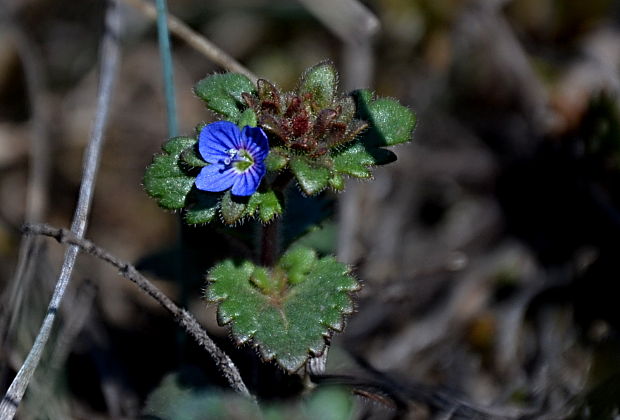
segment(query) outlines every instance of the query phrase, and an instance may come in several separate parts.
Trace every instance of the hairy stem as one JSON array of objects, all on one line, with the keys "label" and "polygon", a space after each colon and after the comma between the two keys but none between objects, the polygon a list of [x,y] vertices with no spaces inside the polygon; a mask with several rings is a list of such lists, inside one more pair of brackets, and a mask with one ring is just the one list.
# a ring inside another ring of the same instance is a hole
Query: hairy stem
[{"label": "hairy stem", "polygon": [[[260,237],[260,258],[259,263],[266,267],[273,267],[279,258],[280,248],[280,222],[279,218],[275,218],[270,222],[261,226]],[[285,171],[278,175],[271,184],[271,188],[278,193],[283,193],[294,176],[290,171]]]},{"label": "hairy stem", "polygon": [[279,225],[280,223],[278,219],[275,219],[261,227],[260,260],[260,264],[266,267],[273,267],[278,259],[279,249]]}]

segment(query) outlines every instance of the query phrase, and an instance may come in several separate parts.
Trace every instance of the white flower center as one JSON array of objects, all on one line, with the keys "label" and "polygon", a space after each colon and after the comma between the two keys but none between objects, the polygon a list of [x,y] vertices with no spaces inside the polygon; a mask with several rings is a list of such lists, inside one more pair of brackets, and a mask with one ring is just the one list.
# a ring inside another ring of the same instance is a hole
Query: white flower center
[{"label": "white flower center", "polygon": [[238,150],[232,148],[228,150],[227,153],[229,156],[229,157],[224,159],[224,164],[226,165],[230,165],[235,156],[237,155],[238,151]]}]

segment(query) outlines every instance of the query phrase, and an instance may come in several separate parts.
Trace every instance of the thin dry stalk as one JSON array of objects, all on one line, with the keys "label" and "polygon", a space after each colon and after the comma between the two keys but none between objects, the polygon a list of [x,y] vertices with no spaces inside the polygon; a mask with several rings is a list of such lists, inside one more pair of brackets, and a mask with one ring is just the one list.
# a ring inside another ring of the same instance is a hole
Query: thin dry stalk
[{"label": "thin dry stalk", "polygon": [[[116,0],[110,0],[106,16],[106,30],[103,35],[101,54],[101,70],[99,92],[97,100],[97,111],[89,143],[85,155],[84,166],[79,196],[71,228],[78,237],[82,237],[85,233],[93,195],[95,182],[103,141],[103,132],[107,122],[110,101],[119,63],[120,53],[119,42],[120,16]],[[0,404],[0,420],[11,420],[14,416],[32,377],[39,363],[44,348],[48,340],[61,302],[69,282],[78,252],[78,247],[74,246],[67,250],[61,271],[45,317],[34,344]]]},{"label": "thin dry stalk", "polygon": [[[29,151],[30,153],[28,179],[25,207],[25,222],[37,222],[43,220],[47,207],[47,186],[49,177],[50,161],[48,127],[49,117],[45,89],[45,72],[39,58],[38,50],[27,34],[14,19],[14,13],[5,6],[2,11],[11,18],[6,21],[9,28],[24,70],[30,111],[31,138]],[[33,267],[40,250],[40,244],[34,238],[25,238],[21,241],[18,257],[17,268],[9,287],[3,297],[5,312],[0,315],[0,348],[6,349],[8,340],[19,313],[24,293],[31,278]]]},{"label": "thin dry stalk", "polygon": [[[203,36],[192,29],[172,14],[168,13],[168,26],[170,31],[184,41],[193,48],[220,66],[232,72],[239,73],[244,75],[254,82],[259,78],[229,55]],[[127,4],[138,10],[151,19],[155,21],[157,17],[157,11],[155,6],[143,0],[122,0]]]},{"label": "thin dry stalk", "polygon": [[245,396],[253,399],[242,379],[237,368],[232,361],[211,339],[195,318],[186,310],[179,307],[150,281],[139,273],[135,267],[123,261],[91,242],[79,237],[72,232],[64,229],[58,229],[44,224],[26,225],[23,231],[30,235],[41,235],[55,238],[58,242],[69,245],[104,261],[117,268],[122,276],[136,284],[145,293],[155,300],[171,314],[179,325],[190,335],[195,339],[198,344],[206,350],[213,359],[231,387],[237,392]]}]

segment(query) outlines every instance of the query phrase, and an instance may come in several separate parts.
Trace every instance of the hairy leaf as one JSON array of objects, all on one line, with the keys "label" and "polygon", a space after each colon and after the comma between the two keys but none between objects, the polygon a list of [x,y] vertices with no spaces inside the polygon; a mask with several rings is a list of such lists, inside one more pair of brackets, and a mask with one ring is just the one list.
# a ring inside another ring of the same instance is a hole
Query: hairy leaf
[{"label": "hairy leaf", "polygon": [[301,79],[298,91],[300,97],[309,97],[315,111],[330,107],[332,105],[337,90],[338,78],[336,70],[331,62],[325,61],[310,68],[304,73]]},{"label": "hairy leaf", "polygon": [[328,183],[329,181],[329,185],[333,190],[338,191],[343,191],[345,187],[345,181],[342,175],[341,175],[337,173],[333,173],[330,177]]},{"label": "hairy leaf", "polygon": [[221,214],[223,218],[224,222],[231,225],[241,220],[245,214],[246,209],[249,199],[246,197],[233,196],[229,190],[223,196],[221,203]]},{"label": "hairy leaf", "polygon": [[288,153],[283,148],[279,147],[274,147],[270,149],[270,151],[265,161],[265,164],[268,171],[278,171],[285,168],[288,162]]},{"label": "hairy leaf", "polygon": [[[285,254],[278,265],[269,271],[246,261],[238,265],[229,260],[219,264],[208,273],[209,284],[206,294],[208,301],[218,303],[218,322],[222,325],[231,324],[233,336],[241,343],[252,341],[266,360],[274,359],[285,369],[290,372],[296,371],[306,362],[310,355],[320,355],[325,347],[325,337],[331,336],[334,331],[341,331],[344,325],[344,316],[351,313],[353,309],[350,293],[359,289],[359,284],[349,273],[348,267],[331,257],[319,259],[313,250],[296,248]],[[267,273],[272,277],[266,278]]]},{"label": "hairy leaf", "polygon": [[249,108],[244,111],[241,114],[239,120],[238,125],[242,130],[245,126],[256,127],[257,125],[257,117],[255,111]]},{"label": "hairy leaf", "polygon": [[181,153],[195,144],[196,139],[187,137],[174,137],[164,144],[162,148],[165,153],[155,156],[153,161],[146,170],[144,178],[144,185],[147,192],[151,197],[155,198],[160,206],[170,209],[181,209],[185,204],[186,197],[190,191],[194,183],[195,177],[188,175],[182,170],[179,160]]},{"label": "hairy leaf", "polygon": [[297,180],[299,185],[304,193],[308,195],[315,195],[324,189],[327,185],[330,175],[330,170],[326,167],[319,164],[303,156],[296,156],[291,159],[290,163],[291,169]]},{"label": "hairy leaf", "polygon": [[217,211],[220,204],[221,193],[214,193],[202,191],[196,189],[191,196],[191,204],[185,214],[185,221],[189,224],[202,224],[210,222],[214,219],[217,214]]},{"label": "hairy leaf", "polygon": [[206,166],[208,164],[200,156],[198,151],[196,145],[194,144],[183,151],[180,156],[183,163],[190,169],[202,167]]},{"label": "hairy leaf", "polygon": [[200,81],[195,85],[194,90],[195,94],[205,101],[207,107],[213,111],[222,115],[227,119],[233,122],[237,123],[241,116],[242,110],[245,106],[242,100],[242,93],[254,93],[256,89],[253,83],[247,77],[240,74],[232,73],[225,73],[211,75]]},{"label": "hairy leaf", "polygon": [[365,145],[377,147],[386,146],[391,146],[409,141],[416,124],[416,118],[413,112],[393,99],[389,98],[382,98],[374,99],[372,92],[365,90],[358,90],[353,93],[356,100],[358,117],[370,123],[370,127],[363,135],[363,141]]},{"label": "hairy leaf", "polygon": [[376,163],[370,154],[366,150],[362,144],[356,143],[354,146],[350,147],[333,157],[334,165],[334,169],[338,172],[353,176],[360,178],[366,178],[372,176],[367,167]]},{"label": "hairy leaf", "polygon": [[269,222],[276,216],[281,214],[283,210],[283,197],[272,190],[269,190],[264,192],[256,192],[249,199],[246,210],[246,215],[251,216],[257,213],[261,221],[265,223]]}]

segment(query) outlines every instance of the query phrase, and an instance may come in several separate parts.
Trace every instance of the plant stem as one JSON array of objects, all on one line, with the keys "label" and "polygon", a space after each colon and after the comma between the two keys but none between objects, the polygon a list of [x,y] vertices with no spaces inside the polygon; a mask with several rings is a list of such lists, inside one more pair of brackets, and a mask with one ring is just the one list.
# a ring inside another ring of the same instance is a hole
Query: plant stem
[{"label": "plant stem", "polygon": [[177,127],[176,106],[172,59],[168,27],[166,0],[156,0],[157,14],[157,18],[158,40],[160,52],[163,71],[163,78],[166,102],[167,118],[168,132],[170,138],[176,136],[178,131]]},{"label": "plant stem", "polygon": [[260,264],[266,267],[273,267],[277,261],[279,250],[279,225],[280,223],[278,219],[275,219],[261,227],[261,244]]},{"label": "plant stem", "polygon": [[[266,267],[273,267],[278,259],[280,250],[280,219],[276,217],[273,220],[266,224],[261,226],[260,237],[260,264]],[[278,194],[283,194],[293,177],[292,173],[289,171],[284,171],[277,176],[271,183],[271,188]]]}]

